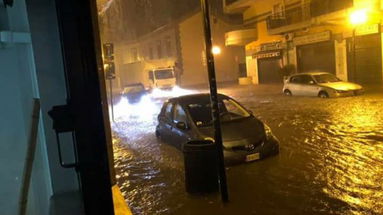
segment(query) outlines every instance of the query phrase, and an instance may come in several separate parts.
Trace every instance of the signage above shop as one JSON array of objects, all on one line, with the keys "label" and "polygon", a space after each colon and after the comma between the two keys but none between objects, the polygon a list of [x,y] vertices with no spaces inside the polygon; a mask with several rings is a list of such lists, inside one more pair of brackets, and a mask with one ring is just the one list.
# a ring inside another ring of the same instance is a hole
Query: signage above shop
[{"label": "signage above shop", "polygon": [[379,33],[379,24],[373,24],[371,25],[362,25],[355,28],[355,35],[358,36],[367,35],[372,34]]},{"label": "signage above shop", "polygon": [[296,46],[309,44],[321,42],[328,41],[331,39],[331,32],[329,31],[324,31],[326,32],[322,32],[308,35],[297,37],[296,36],[293,40],[294,45]]},{"label": "signage above shop", "polygon": [[259,51],[268,51],[279,50],[284,48],[283,45],[284,44],[280,41],[276,41],[278,42],[265,43],[260,45],[259,47]]},{"label": "signage above shop", "polygon": [[281,51],[276,51],[272,52],[265,52],[253,54],[253,56],[251,57],[259,59],[265,58],[269,58],[280,57],[281,55]]}]

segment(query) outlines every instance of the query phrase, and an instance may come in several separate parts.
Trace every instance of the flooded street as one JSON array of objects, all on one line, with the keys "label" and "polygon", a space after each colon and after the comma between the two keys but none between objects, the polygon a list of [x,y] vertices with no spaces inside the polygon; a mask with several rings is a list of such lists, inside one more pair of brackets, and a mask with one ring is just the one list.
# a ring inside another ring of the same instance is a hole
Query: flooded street
[{"label": "flooded street", "polygon": [[112,126],[114,132],[115,162],[118,182],[128,203],[134,214],[307,214],[383,214],[383,93],[374,91],[355,97],[328,99],[283,96],[279,91],[279,86],[264,86],[235,86],[222,88],[220,92],[233,97],[253,112],[254,115],[270,126],[274,133],[280,140],[280,154],[257,162],[227,167],[227,173],[230,201],[226,206],[221,204],[219,195],[203,196],[190,196],[185,192],[184,183],[183,154],[170,145],[157,141],[154,132],[157,121],[156,117],[166,96],[174,96],[192,93],[196,91],[179,90],[177,94],[169,94],[162,98],[155,98],[153,103],[149,98],[137,105],[129,105],[125,99],[121,99],[115,108],[115,122]]}]

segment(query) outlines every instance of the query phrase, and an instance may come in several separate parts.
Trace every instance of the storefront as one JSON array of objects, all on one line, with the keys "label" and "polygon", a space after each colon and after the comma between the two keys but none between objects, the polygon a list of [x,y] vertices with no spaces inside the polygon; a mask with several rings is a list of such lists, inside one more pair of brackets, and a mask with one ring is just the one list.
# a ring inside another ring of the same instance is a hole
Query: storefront
[{"label": "storefront", "polygon": [[257,53],[253,54],[253,58],[257,60],[258,69],[257,67],[258,75],[258,80],[259,84],[263,84],[282,83],[283,81],[283,77],[281,73],[281,68],[283,64],[282,48],[283,44],[280,42],[271,43],[263,44],[259,47],[259,51]]},{"label": "storefront", "polygon": [[331,33],[328,31],[304,36],[295,38],[293,42],[296,47],[297,53],[297,66],[298,72],[322,71],[331,73],[336,75],[335,51],[334,42],[331,38]]},{"label": "storefront", "polygon": [[379,29],[379,25],[373,25],[368,28],[360,29],[356,29],[355,34],[355,48],[353,42],[353,38],[349,38],[347,41],[348,70],[348,74],[349,80],[357,83],[364,84],[369,84],[374,85],[382,83],[382,60],[381,39],[381,35]]}]

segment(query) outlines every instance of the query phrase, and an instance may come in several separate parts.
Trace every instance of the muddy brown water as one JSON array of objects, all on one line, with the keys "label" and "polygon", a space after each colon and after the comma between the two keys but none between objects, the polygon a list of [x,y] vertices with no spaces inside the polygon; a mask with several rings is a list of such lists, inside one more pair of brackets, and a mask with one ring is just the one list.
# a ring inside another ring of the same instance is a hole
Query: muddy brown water
[{"label": "muddy brown water", "polygon": [[232,96],[253,112],[253,114],[269,125],[280,141],[281,150],[279,155],[256,162],[227,167],[227,175],[230,198],[229,204],[222,205],[218,195],[192,196],[185,193],[184,183],[183,154],[173,147],[158,141],[154,135],[157,114],[163,99],[157,100],[155,104],[141,106],[117,119],[113,125],[115,153],[115,165],[117,172],[118,183],[121,187],[125,197],[134,214],[297,214],[383,214],[383,93],[369,93],[356,97],[328,99],[297,97],[285,97],[277,93],[264,93],[258,94],[251,88],[225,88],[222,92]]}]

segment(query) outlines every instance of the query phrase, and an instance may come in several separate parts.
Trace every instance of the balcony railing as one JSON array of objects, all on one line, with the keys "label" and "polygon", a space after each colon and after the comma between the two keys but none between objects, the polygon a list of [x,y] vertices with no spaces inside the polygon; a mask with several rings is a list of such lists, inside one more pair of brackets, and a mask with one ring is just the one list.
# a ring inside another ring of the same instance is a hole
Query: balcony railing
[{"label": "balcony railing", "polygon": [[293,8],[286,10],[282,13],[270,15],[267,19],[267,26],[269,30],[275,29],[308,21],[312,18],[344,9],[349,8],[353,6],[353,0],[311,0],[309,3]]},{"label": "balcony railing", "polygon": [[239,0],[225,0],[225,4],[227,4],[224,6],[228,6],[236,2],[241,1]]},{"label": "balcony railing", "polygon": [[284,26],[291,25],[305,21],[310,20],[311,18],[309,7],[309,5],[299,7],[287,10],[281,13],[275,14],[272,15],[267,18],[267,25],[268,29],[272,29],[279,28]]}]

